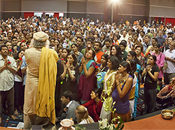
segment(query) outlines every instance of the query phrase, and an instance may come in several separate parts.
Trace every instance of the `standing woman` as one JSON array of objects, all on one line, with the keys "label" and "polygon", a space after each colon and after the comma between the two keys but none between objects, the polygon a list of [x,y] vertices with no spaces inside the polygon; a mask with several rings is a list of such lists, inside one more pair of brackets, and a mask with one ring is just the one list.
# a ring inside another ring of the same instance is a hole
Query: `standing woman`
[{"label": "standing woman", "polygon": [[111,94],[112,92],[113,85],[115,81],[115,75],[117,70],[119,66],[119,61],[117,57],[113,56],[111,56],[108,60],[107,65],[109,69],[108,70],[104,78],[104,85],[102,95],[102,99],[104,100],[100,116],[101,119],[105,119],[106,118],[109,122],[111,118],[112,105],[112,101],[113,102]]},{"label": "standing woman", "polygon": [[58,116],[58,114],[61,108],[61,104],[60,106],[61,102],[60,100],[61,96],[60,94],[61,92],[61,86],[63,82],[62,83],[61,75],[63,74],[64,70],[64,65],[62,64],[65,64],[67,59],[68,53],[69,55],[69,50],[65,48],[63,49],[62,50],[62,56],[60,57],[62,57],[59,61],[58,59],[57,66],[57,78],[56,82],[55,95],[55,102],[56,112],[56,116]]},{"label": "standing woman", "polygon": [[63,93],[68,90],[72,92],[74,94],[74,98],[78,97],[77,96],[76,92],[77,88],[77,82],[76,78],[78,73],[77,66],[77,60],[75,55],[73,54],[68,54],[66,61],[66,64],[63,60],[62,63],[62,65],[64,69],[62,70],[64,70],[62,74],[60,76],[60,81],[61,81],[59,85],[60,89],[61,89],[60,94]]},{"label": "standing woman", "polygon": [[78,67],[80,65],[82,57],[83,57],[83,54],[82,53],[78,51],[78,45],[76,44],[72,44],[71,47],[73,52],[77,59]]},{"label": "standing woman", "polygon": [[144,97],[145,109],[146,113],[150,113],[154,111],[155,110],[156,100],[156,94],[157,82],[159,73],[159,69],[156,63],[156,56],[152,55],[151,54],[148,58],[147,63],[147,65],[145,69],[143,70],[142,75],[143,76],[145,76],[144,89]]},{"label": "standing woman", "polygon": [[141,68],[139,60],[137,58],[136,52],[132,51],[129,51],[127,58],[127,60],[130,64],[131,68],[131,73],[134,75],[132,88],[130,93],[129,96],[130,107],[131,107],[132,118],[135,118],[136,117],[137,109],[137,101],[139,97],[140,80],[141,79],[140,76],[141,78],[140,71],[141,73]]},{"label": "standing woman", "polygon": [[160,49],[161,45],[160,44],[156,44],[152,47],[154,47],[154,51],[156,51],[151,55],[155,55],[157,60],[156,61],[157,66],[158,65],[160,72],[159,73],[158,80],[158,84],[160,87],[160,91],[162,89],[162,85],[163,73],[163,68],[165,60],[165,56],[161,51],[161,47]]},{"label": "standing woman", "polygon": [[116,56],[120,62],[121,60],[122,62],[122,53],[120,47],[117,45],[112,45],[111,48],[110,53],[111,51],[110,56]]},{"label": "standing woman", "polygon": [[96,71],[95,66],[96,68],[96,64],[94,60],[95,53],[92,49],[88,51],[87,51],[85,55],[85,59],[84,56],[81,61],[82,64],[81,65],[79,69],[80,71],[81,72],[79,81],[78,86],[79,92],[79,96],[81,100],[81,103],[86,103],[90,98],[90,94],[93,89],[96,88],[96,84],[97,82],[95,73]]},{"label": "standing woman", "polygon": [[24,54],[24,52],[20,50],[17,54],[17,57],[15,57],[16,62],[17,66],[17,73],[15,75],[14,90],[14,95],[15,95],[14,99],[15,99],[14,101],[15,105],[14,103],[15,110],[15,114],[18,115],[20,111],[21,114],[23,110],[22,111],[23,106],[24,102],[23,104],[24,94],[23,80],[22,71],[21,73],[22,58]]},{"label": "standing woman", "polygon": [[97,73],[96,78],[97,76],[97,86],[98,88],[102,88],[103,87],[103,83],[104,77],[108,69],[107,65],[108,57],[110,57],[106,54],[102,55],[101,59],[101,63],[100,67],[98,67]]},{"label": "standing woman", "polygon": [[113,101],[114,103],[114,108],[113,106],[114,112],[114,117],[120,116],[124,122],[130,121],[131,119],[130,107],[129,100],[129,94],[131,90],[133,83],[133,76],[130,75],[130,64],[128,62],[124,61],[119,65],[118,72],[116,73],[114,86],[112,94]]}]

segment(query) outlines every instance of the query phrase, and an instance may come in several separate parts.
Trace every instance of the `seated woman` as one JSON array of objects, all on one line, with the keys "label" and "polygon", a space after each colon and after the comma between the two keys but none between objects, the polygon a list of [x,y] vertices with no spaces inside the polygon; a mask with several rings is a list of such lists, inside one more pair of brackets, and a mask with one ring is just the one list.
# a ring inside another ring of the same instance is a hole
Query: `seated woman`
[{"label": "seated woman", "polygon": [[90,95],[91,95],[91,100],[90,100],[86,103],[82,105],[85,106],[88,110],[89,114],[93,119],[96,123],[100,118],[100,114],[102,106],[102,103],[100,97],[101,99],[101,95],[102,89],[97,89],[97,88],[93,90]]},{"label": "seated woman", "polygon": [[87,108],[82,105],[79,105],[76,109],[76,116],[78,124],[85,124],[94,123],[94,120],[89,116]]},{"label": "seated woman", "polygon": [[166,85],[164,88],[163,87],[157,95],[157,102],[160,104],[164,105],[165,104],[172,103],[172,99],[171,101],[172,98],[175,104],[175,77],[173,78],[172,79],[169,85]]}]

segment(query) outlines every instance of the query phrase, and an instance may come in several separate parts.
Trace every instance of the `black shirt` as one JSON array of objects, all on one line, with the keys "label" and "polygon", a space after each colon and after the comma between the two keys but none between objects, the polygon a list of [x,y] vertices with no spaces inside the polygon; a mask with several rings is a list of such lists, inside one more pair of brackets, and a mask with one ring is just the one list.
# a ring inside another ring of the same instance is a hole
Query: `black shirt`
[{"label": "black shirt", "polygon": [[[145,80],[145,86],[146,88],[150,88],[154,89],[157,88],[157,81],[155,81],[151,78],[149,74],[147,72]],[[157,65],[156,63],[152,68],[151,72],[154,76],[154,72],[159,72],[160,71],[158,66]]]}]

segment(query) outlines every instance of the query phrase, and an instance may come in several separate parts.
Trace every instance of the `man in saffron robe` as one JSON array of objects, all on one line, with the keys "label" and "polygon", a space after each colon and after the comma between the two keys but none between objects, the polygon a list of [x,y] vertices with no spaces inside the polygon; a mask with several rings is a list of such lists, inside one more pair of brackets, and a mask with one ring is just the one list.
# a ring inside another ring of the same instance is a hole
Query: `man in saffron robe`
[{"label": "man in saffron robe", "polygon": [[49,43],[48,39],[49,39],[48,35],[46,33],[42,32],[36,32],[38,33],[34,33],[30,48],[25,51],[25,55],[27,66],[26,86],[25,87],[24,109],[24,129],[29,129],[34,125],[45,125],[49,124],[54,125],[55,123],[55,99],[54,101],[55,91],[56,79],[57,65],[56,63],[58,59],[57,53],[53,50],[50,49],[46,47]]}]

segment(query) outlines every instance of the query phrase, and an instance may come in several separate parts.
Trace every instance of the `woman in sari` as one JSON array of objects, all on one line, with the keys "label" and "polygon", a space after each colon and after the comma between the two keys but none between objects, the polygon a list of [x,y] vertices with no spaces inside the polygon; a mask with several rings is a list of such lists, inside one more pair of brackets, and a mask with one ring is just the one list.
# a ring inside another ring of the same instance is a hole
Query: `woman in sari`
[{"label": "woman in sari", "polygon": [[117,70],[119,66],[119,61],[117,57],[113,56],[111,56],[108,60],[107,65],[109,69],[108,70],[104,78],[104,86],[102,94],[102,97],[104,101],[103,104],[100,116],[101,119],[105,119],[106,118],[109,122],[111,118],[112,105],[113,99],[112,101],[112,96],[111,96],[113,84],[115,80],[115,75]]},{"label": "woman in sari", "polygon": [[96,88],[96,82],[97,82],[95,74],[96,66],[96,64],[94,60],[93,61],[95,54],[96,53],[92,50],[89,50],[87,53],[86,51],[85,58],[83,57],[81,61],[80,72],[81,72],[78,86],[79,90],[79,96],[81,100],[81,103],[86,103],[90,98],[90,94],[93,89]]}]

